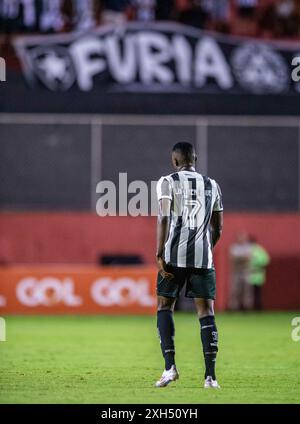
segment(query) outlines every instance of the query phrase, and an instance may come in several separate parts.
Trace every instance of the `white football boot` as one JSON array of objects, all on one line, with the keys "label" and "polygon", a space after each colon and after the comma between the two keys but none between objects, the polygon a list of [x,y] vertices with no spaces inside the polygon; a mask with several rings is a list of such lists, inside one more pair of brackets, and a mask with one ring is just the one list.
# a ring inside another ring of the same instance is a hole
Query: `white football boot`
[{"label": "white football boot", "polygon": [[218,380],[213,380],[211,376],[208,376],[205,380],[204,384],[204,388],[206,389],[211,388],[215,389],[219,389],[221,388],[217,381]]},{"label": "white football boot", "polygon": [[164,387],[168,385],[169,383],[178,379],[179,379],[179,374],[174,364],[172,367],[168,370],[164,370],[162,375],[160,379],[155,383],[155,387]]}]

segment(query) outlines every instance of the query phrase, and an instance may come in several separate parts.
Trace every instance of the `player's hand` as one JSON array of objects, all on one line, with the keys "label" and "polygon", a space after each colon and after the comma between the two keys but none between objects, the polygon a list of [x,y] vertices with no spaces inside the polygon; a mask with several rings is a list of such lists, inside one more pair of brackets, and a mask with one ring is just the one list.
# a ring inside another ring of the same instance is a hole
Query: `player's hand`
[{"label": "player's hand", "polygon": [[174,276],[173,274],[166,271],[165,268],[166,265],[164,261],[161,257],[157,257],[157,265],[159,274],[164,278],[168,280],[170,280],[174,278]]}]

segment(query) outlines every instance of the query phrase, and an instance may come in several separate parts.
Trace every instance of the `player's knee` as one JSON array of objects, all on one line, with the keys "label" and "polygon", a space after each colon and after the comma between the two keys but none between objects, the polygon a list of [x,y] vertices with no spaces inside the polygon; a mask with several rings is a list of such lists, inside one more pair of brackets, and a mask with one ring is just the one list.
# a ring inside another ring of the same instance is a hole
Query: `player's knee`
[{"label": "player's knee", "polygon": [[158,311],[163,310],[169,310],[173,311],[175,305],[176,299],[164,297],[162,296],[158,296],[157,305],[157,309]]},{"label": "player's knee", "polygon": [[201,302],[194,302],[196,303],[196,307],[198,318],[200,319],[207,316],[214,316],[214,309],[213,302],[205,301]]},{"label": "player's knee", "polygon": [[210,308],[205,308],[198,310],[197,309],[197,314],[199,319],[207,316],[214,316],[214,312],[213,308],[209,307]]}]

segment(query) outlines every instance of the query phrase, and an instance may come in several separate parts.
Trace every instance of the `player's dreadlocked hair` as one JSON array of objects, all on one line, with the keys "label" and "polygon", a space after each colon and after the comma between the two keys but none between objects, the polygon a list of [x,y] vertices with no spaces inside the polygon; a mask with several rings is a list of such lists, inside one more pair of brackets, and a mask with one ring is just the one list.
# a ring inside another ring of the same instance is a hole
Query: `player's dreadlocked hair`
[{"label": "player's dreadlocked hair", "polygon": [[185,142],[180,142],[175,144],[172,150],[174,152],[178,152],[183,156],[184,160],[188,163],[194,163],[196,158],[195,150],[193,145],[191,143]]}]

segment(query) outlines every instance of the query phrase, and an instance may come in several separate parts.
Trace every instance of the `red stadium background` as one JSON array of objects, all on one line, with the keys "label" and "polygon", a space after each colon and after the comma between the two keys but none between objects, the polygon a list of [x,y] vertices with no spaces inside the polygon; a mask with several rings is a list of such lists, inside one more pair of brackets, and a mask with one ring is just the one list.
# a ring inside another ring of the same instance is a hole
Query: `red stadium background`
[{"label": "red stadium background", "polygon": [[[146,280],[145,294],[154,300],[155,286],[155,270],[153,257],[155,250],[155,218],[135,217],[111,217],[102,218],[90,213],[6,213],[1,215],[0,231],[2,235],[0,250],[0,256],[2,264],[0,274],[2,282],[0,295],[6,299],[6,305],[2,305],[5,314],[16,313],[153,313],[156,305],[150,301],[147,305],[139,304],[136,299],[129,300],[131,290],[138,292],[139,279]],[[270,254],[272,260],[267,272],[267,282],[263,289],[263,306],[267,309],[296,309],[300,303],[299,279],[300,271],[300,238],[295,236],[295,230],[300,226],[300,218],[298,214],[252,213],[226,213],[225,218],[224,232],[222,241],[216,250],[215,260],[218,278],[218,293],[216,307],[222,311],[228,306],[230,267],[228,257],[229,246],[233,242],[235,234],[247,228],[250,234],[258,237]],[[49,303],[30,306],[21,304],[16,297],[16,289],[18,282],[26,277],[36,278],[37,284],[44,276],[61,279],[70,278],[74,283],[75,294],[83,294],[83,304],[73,307],[58,299],[51,303],[51,294]],[[132,288],[125,285],[114,305],[93,302],[88,293],[93,282],[101,277],[116,279],[131,279],[136,286]],[[104,254],[133,254],[137,252],[142,255],[146,266],[133,268],[94,267],[98,257]],[[53,263],[62,265],[54,267]]]},{"label": "red stadium background", "polygon": [[[224,196],[225,216],[224,235],[215,252],[218,281],[217,310],[226,310],[229,302],[231,272],[228,252],[238,233],[245,231],[267,250],[271,258],[263,291],[263,309],[297,309],[300,304],[300,189],[300,122],[299,118],[300,68],[299,64],[300,16],[299,1],[289,1],[287,9],[274,0],[256,2],[179,0],[167,2],[119,2],[118,15],[122,22],[108,20],[111,10],[108,2],[97,0],[66,0],[59,2],[13,2],[12,7],[0,7],[0,56],[5,60],[0,75],[0,313],[152,313],[155,309],[155,217],[100,217],[96,215],[96,187],[99,181],[108,180],[118,185],[118,172],[127,172],[129,181],[143,180],[150,188],[152,181],[170,172],[170,150],[175,142],[183,140],[194,143],[198,157],[197,170],[219,181]],[[104,255],[123,255],[140,255],[144,264],[134,267],[97,266]],[[91,295],[95,282],[100,279],[106,302],[97,302]],[[105,294],[105,282],[109,280],[114,290]],[[141,303],[135,293],[140,290],[146,301]],[[20,283],[24,290],[25,302],[20,301]]]}]

